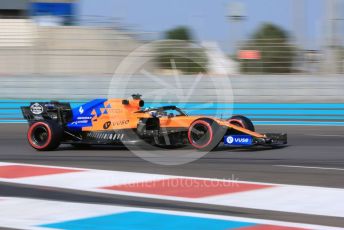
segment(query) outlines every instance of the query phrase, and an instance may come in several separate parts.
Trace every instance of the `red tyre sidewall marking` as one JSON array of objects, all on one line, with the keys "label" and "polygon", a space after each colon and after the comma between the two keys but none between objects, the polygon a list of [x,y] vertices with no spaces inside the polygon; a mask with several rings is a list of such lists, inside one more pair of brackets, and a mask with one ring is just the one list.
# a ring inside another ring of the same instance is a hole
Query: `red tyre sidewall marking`
[{"label": "red tyre sidewall marking", "polygon": [[245,128],[245,126],[241,120],[233,119],[229,119],[228,122],[233,125],[237,125],[235,124],[230,123],[233,122],[237,123],[243,128]]},{"label": "red tyre sidewall marking", "polygon": [[[50,143],[52,139],[52,137],[51,128],[46,123],[40,122],[36,122],[38,123],[35,123],[31,126],[30,126],[27,137],[28,137],[29,142],[34,148],[39,149],[43,149],[47,147]],[[47,129],[48,135],[48,139],[46,143],[42,146],[36,145],[32,138],[32,134],[36,127],[41,125],[43,126]]]},{"label": "red tyre sidewall marking", "polygon": [[[196,148],[200,149],[205,147],[209,145],[213,139],[213,131],[211,126],[208,122],[200,120],[201,121],[197,121],[192,124],[189,129],[188,133],[188,137],[190,144]],[[205,125],[208,129],[208,132],[210,132],[210,136],[209,141],[205,144],[200,146],[195,143],[194,142],[191,137],[191,133],[192,129],[196,124],[201,124]]]}]

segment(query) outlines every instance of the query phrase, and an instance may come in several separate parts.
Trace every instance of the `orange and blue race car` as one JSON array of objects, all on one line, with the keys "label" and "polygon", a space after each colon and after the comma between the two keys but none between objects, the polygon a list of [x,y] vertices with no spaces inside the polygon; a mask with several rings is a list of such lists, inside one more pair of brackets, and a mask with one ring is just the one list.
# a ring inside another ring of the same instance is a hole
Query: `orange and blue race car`
[{"label": "orange and blue race car", "polygon": [[207,116],[189,116],[182,110],[175,106],[167,106],[144,109],[144,102],[139,94],[132,95],[132,99],[97,99],[72,109],[69,103],[61,103],[56,101],[48,102],[34,102],[27,106],[21,108],[24,118],[28,121],[29,125],[27,136],[29,144],[37,150],[44,151],[57,149],[62,144],[70,144],[74,146],[109,145],[138,145],[142,143],[163,147],[177,147],[189,145],[199,150],[211,151],[222,143],[227,146],[245,147],[258,145],[269,146],[279,146],[287,144],[287,134],[265,134],[257,133],[252,122],[244,116],[237,115],[226,120]]}]

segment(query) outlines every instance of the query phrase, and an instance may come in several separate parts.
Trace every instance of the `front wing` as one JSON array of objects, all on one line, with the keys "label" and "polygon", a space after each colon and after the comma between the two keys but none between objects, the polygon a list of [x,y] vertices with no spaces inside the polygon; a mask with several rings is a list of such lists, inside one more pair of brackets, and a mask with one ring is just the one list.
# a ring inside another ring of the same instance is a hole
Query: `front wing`
[{"label": "front wing", "polygon": [[253,144],[258,145],[273,146],[277,146],[286,145],[288,142],[287,138],[287,134],[269,133],[263,135],[266,137],[256,138],[254,138]]}]

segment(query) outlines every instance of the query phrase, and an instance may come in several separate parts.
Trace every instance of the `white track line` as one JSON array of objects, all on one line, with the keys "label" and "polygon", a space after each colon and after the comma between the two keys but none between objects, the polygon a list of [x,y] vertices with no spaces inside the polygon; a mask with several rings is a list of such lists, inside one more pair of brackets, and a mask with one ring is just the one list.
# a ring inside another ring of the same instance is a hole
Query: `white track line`
[{"label": "white track line", "polygon": [[327,170],[333,170],[340,171],[344,171],[344,168],[335,168],[325,167],[321,167],[305,166],[289,165],[275,165],[273,166],[280,167],[295,168],[311,169]]},{"label": "white track line", "polygon": [[305,136],[309,136],[322,137],[343,137],[344,139],[344,135],[329,134],[305,134]]}]

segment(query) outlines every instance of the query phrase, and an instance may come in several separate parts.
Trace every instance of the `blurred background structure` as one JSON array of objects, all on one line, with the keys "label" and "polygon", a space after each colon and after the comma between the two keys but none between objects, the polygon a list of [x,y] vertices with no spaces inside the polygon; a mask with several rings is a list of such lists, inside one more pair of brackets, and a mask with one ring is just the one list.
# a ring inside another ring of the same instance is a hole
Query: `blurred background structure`
[{"label": "blurred background structure", "polygon": [[[215,29],[222,30],[229,30],[230,37],[227,48],[215,41],[197,39],[194,33],[195,29],[182,25],[164,32],[162,36],[160,31],[154,33],[138,31],[121,23],[126,19],[101,15],[93,16],[84,16],[80,14],[79,9],[82,2],[75,0],[0,0],[0,74],[5,75],[12,74],[71,75],[112,75],[123,58],[142,45],[160,38],[180,41],[159,43],[158,47],[143,54],[152,57],[150,71],[163,75],[176,73],[170,69],[177,68],[179,74],[195,74],[202,73],[212,75],[261,74],[301,74],[305,75],[324,74],[338,74],[343,73],[344,67],[342,18],[343,4],[342,0],[324,0],[320,2],[324,7],[324,17],[313,19],[324,25],[321,40],[317,45],[310,46],[306,33],[308,20],[314,20],[307,18],[307,7],[306,0],[288,0],[292,5],[291,15],[293,27],[293,31],[288,31],[272,21],[263,24],[251,31],[244,31],[245,19],[252,17],[247,9],[251,5],[246,1],[231,0],[222,3],[226,5],[227,13],[222,16],[229,19],[228,27]],[[203,44],[202,48],[191,47],[190,43]],[[255,10],[269,12],[262,4],[261,8]]]},{"label": "blurred background structure", "polygon": [[[223,0],[219,1],[179,0],[171,1],[149,0],[73,0],[0,0],[0,97],[3,101],[0,110],[0,118],[10,121],[14,119],[22,119],[18,104],[10,105],[14,101],[18,101],[35,99],[50,100],[62,99],[81,102],[96,98],[129,96],[133,93],[142,93],[147,101],[180,102],[198,102],[200,106],[205,102],[221,102],[227,110],[231,108],[230,103],[290,103],[292,109],[294,103],[344,103],[344,83],[342,75],[344,68],[343,35],[343,19],[344,0]],[[257,111],[262,114],[244,114],[250,117],[265,116],[261,119],[277,119],[282,120],[293,115],[292,119],[324,120],[324,111],[317,109],[311,117],[308,111],[282,111],[276,111],[275,117],[271,115],[271,111]],[[113,82],[116,86],[115,94],[108,95]],[[125,66],[128,71],[118,71],[128,59]],[[137,68],[141,61],[145,61],[145,65]],[[344,120],[341,110],[338,119]],[[212,109],[201,106],[197,109]],[[334,109],[331,113],[337,113]]]}]

